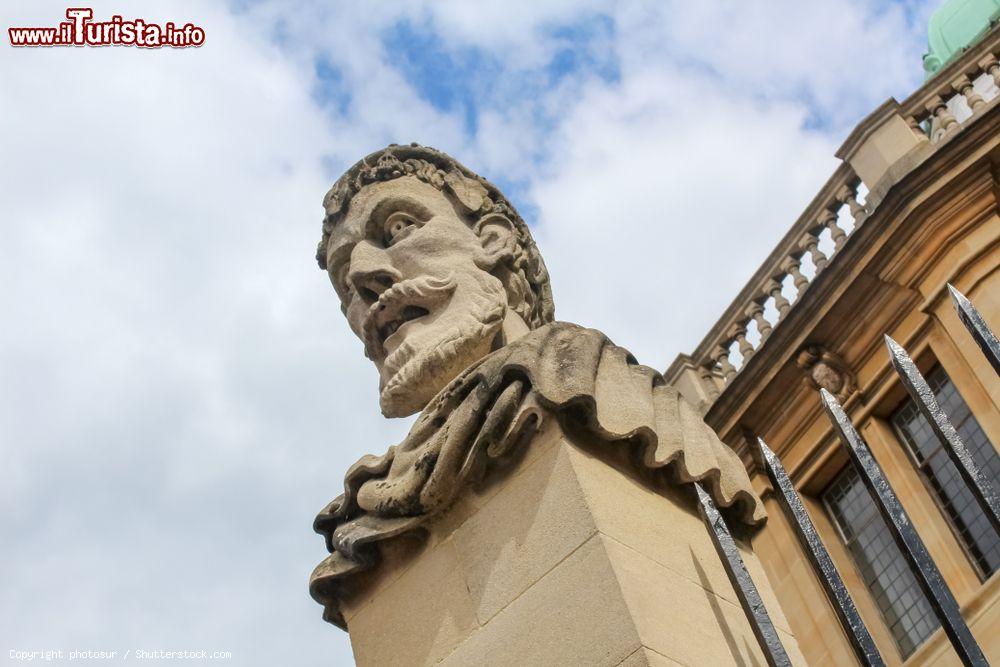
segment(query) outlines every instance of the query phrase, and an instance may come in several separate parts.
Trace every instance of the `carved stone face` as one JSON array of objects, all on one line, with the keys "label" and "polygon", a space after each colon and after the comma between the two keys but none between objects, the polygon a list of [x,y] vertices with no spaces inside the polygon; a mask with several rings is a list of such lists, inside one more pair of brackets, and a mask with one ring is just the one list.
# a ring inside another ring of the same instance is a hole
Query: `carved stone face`
[{"label": "carved stone face", "polygon": [[816,385],[836,395],[840,393],[844,386],[844,380],[840,372],[823,361],[819,361],[811,368],[811,376]]},{"label": "carved stone face", "polygon": [[380,375],[380,405],[386,417],[406,416],[420,410],[453,378],[490,352],[508,312],[505,286],[489,271],[508,255],[515,239],[511,222],[503,215],[488,215],[471,225],[459,213],[452,201],[440,190],[410,175],[366,186],[353,197],[345,216],[332,231],[326,250],[327,268],[350,326],[363,342]]}]

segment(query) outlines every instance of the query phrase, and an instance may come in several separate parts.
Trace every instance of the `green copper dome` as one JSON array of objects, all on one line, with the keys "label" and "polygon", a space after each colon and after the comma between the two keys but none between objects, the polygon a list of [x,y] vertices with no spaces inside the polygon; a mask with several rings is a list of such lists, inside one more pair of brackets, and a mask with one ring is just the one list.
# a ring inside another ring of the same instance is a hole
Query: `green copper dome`
[{"label": "green copper dome", "polygon": [[1000,19],[1000,0],[947,0],[931,17],[928,28],[928,52],[923,58],[925,74],[928,79],[951,60],[976,41],[990,29],[992,23]]}]

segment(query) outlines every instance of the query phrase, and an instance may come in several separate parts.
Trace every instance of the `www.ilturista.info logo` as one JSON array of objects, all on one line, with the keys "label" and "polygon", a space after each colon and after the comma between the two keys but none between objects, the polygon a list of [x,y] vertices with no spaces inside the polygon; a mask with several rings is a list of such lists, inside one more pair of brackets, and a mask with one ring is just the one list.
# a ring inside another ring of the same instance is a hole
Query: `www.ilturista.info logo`
[{"label": "www.ilturista.info logo", "polygon": [[201,46],[205,40],[205,29],[190,23],[180,26],[168,21],[162,25],[138,18],[127,20],[116,14],[106,21],[92,21],[94,11],[90,8],[68,8],[65,12],[67,20],[54,27],[9,27],[8,32],[11,45],[17,47],[96,46],[135,46],[147,48],[173,47],[180,48]]}]

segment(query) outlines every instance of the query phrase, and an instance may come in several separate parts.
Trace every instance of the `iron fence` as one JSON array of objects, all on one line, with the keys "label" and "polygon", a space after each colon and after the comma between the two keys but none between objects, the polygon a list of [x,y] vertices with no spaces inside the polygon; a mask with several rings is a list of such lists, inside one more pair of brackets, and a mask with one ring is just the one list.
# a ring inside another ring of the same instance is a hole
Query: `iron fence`
[{"label": "iron fence", "polygon": [[[833,426],[863,482],[961,661],[964,665],[985,666],[989,664],[961,614],[960,607],[869,448],[836,398],[823,388],[820,397]],[[860,663],[864,665],[881,666],[885,663],[780,460],[762,439],[757,439],[763,462],[779,503],[788,517],[835,611]],[[986,474],[975,461],[926,381],[904,349],[887,335],[885,339],[891,362],[901,382],[928,422],[994,528],[1000,534],[1000,498]],[[764,655],[772,667],[791,665],[788,656],[724,520],[709,495],[696,483],[700,512]],[[994,370],[1000,375],[1000,342],[972,303],[952,286],[948,285],[958,315]]]}]

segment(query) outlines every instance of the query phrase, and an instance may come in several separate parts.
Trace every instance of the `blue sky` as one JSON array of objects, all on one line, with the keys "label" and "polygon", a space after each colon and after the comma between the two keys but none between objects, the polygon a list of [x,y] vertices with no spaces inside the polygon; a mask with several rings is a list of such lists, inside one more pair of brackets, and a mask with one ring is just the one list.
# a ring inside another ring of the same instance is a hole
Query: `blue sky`
[{"label": "blue sky", "polygon": [[[856,122],[891,95],[902,99],[919,85],[929,4],[855,1],[713,3],[568,1],[327,3],[317,2],[149,2],[141,10],[149,20],[194,21],[207,30],[204,48],[184,50],[0,48],[5,94],[1,108],[0,283],[0,457],[6,477],[0,488],[0,561],[6,589],[0,601],[0,649],[200,648],[232,651],[235,665],[351,665],[348,637],[320,620],[320,609],[306,594],[307,575],[325,553],[311,519],[339,490],[344,470],[364,453],[380,453],[406,433],[408,420],[383,420],[377,408],[377,377],[343,320],[334,293],[313,260],[326,188],[352,162],[387,143],[417,141],[446,150],[503,188],[531,224],[552,276],[558,318],[602,329],[646,364],[663,370],[678,353],[692,350],[836,166],[834,152]],[[0,14],[6,25],[54,25],[66,6],[47,1],[3,3]],[[93,7],[98,18],[128,10],[108,3]]]}]

